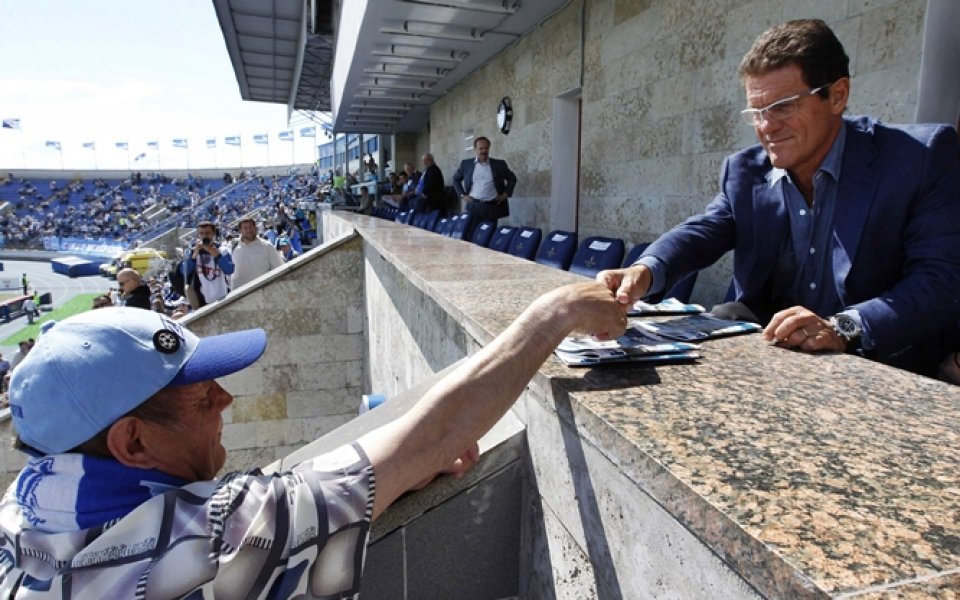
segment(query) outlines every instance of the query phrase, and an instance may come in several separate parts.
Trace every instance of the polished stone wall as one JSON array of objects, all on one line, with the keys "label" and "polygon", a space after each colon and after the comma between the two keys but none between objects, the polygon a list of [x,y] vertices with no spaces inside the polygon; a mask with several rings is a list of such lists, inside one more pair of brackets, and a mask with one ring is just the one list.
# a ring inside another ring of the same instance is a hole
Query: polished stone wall
[{"label": "polished stone wall", "polygon": [[[754,142],[752,130],[740,124],[737,113],[745,101],[735,73],[739,60],[757,35],[772,25],[792,18],[815,17],[827,20],[844,44],[851,59],[852,89],[850,114],[866,113],[891,122],[911,121],[916,107],[926,0],[701,0],[685,2],[662,0],[598,0],[585,2],[583,80],[580,85],[581,1],[575,0],[431,106],[430,145],[449,182],[459,160],[470,156],[463,139],[465,130],[492,138],[491,156],[505,158],[520,179],[511,206],[511,223],[549,228],[553,98],[569,90],[582,87],[581,155],[579,221],[580,236],[605,235],[625,238],[628,246],[651,239],[704,208],[716,192],[718,172],[725,156]],[[732,272],[729,260],[724,260],[700,275],[694,298],[709,303],[722,297]],[[495,124],[496,108],[501,96],[511,96],[514,109],[513,129],[507,136],[498,133]]]}]

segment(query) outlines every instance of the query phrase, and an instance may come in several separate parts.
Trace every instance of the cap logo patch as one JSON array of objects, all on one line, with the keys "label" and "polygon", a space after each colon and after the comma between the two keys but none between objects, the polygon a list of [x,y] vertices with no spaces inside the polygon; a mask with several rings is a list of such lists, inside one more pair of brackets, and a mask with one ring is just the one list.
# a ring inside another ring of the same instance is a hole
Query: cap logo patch
[{"label": "cap logo patch", "polygon": [[156,349],[160,352],[166,354],[171,354],[177,352],[179,349],[181,344],[180,339],[174,332],[166,329],[161,329],[156,332],[153,337],[153,342]]}]

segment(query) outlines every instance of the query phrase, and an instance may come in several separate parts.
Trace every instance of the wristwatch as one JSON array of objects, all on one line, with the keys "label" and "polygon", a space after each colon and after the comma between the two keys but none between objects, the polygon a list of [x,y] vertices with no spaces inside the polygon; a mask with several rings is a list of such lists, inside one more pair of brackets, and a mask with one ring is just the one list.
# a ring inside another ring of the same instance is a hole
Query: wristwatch
[{"label": "wristwatch", "polygon": [[828,321],[831,326],[839,337],[843,338],[848,344],[857,340],[862,336],[862,329],[858,321],[848,314],[843,313],[839,313],[830,317]]}]

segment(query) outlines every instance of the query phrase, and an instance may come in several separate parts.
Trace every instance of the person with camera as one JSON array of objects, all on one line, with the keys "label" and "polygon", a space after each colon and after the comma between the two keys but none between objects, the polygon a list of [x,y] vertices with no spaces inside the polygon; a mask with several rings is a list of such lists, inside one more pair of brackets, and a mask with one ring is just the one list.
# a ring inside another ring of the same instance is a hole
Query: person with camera
[{"label": "person with camera", "polygon": [[197,239],[187,253],[181,267],[187,286],[187,294],[194,308],[199,308],[222,299],[230,291],[226,276],[234,273],[234,264],[229,253],[222,253],[217,242],[217,230],[212,222],[204,221],[197,225]]}]

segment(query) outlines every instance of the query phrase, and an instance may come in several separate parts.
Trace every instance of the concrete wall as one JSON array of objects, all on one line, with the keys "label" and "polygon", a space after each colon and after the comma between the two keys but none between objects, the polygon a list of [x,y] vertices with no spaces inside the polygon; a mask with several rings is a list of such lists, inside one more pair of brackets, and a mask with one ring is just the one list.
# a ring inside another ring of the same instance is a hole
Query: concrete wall
[{"label": "concrete wall", "polygon": [[[684,2],[661,0],[594,0],[585,2],[579,224],[580,235],[608,235],[625,238],[628,246],[651,239],[703,208],[716,192],[718,171],[725,156],[755,141],[751,129],[740,124],[737,115],[745,100],[735,73],[737,64],[755,37],[769,26],[792,18],[819,17],[834,28],[851,58],[852,85],[851,114],[866,113],[891,122],[912,121],[916,106],[926,0],[703,0]],[[505,158],[520,180],[511,204],[511,223],[549,228],[554,98],[580,86],[581,1],[576,0],[431,106],[430,146],[449,181],[464,152],[463,131],[492,138],[491,156]],[[707,302],[721,298],[732,272],[728,259],[701,275],[694,298]],[[496,132],[495,110],[502,95],[513,98],[514,124],[509,136]],[[569,203],[575,196],[558,192]]]},{"label": "concrete wall", "polygon": [[233,405],[225,414],[223,441],[229,456],[225,470],[244,469],[269,463],[312,441],[355,417],[363,394],[363,359],[364,337],[362,259],[362,241],[355,236],[335,240],[234,291],[225,300],[189,315],[185,322],[190,329],[201,336],[254,327],[264,328],[269,336],[265,355],[249,369],[222,379],[223,386],[235,397]]}]

